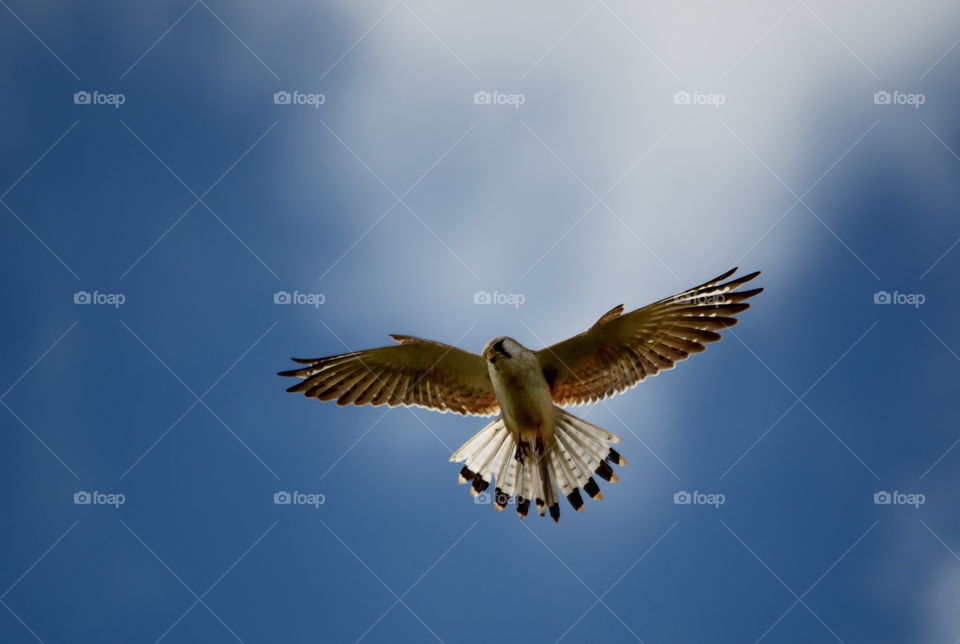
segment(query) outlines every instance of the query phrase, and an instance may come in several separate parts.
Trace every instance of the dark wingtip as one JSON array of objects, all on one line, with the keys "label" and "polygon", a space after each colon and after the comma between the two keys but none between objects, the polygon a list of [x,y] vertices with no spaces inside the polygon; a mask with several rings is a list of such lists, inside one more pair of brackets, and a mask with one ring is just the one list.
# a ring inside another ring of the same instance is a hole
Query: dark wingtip
[{"label": "dark wingtip", "polygon": [[541,517],[545,515],[547,509],[545,503],[542,499],[536,499],[535,502],[537,511]]},{"label": "dark wingtip", "polygon": [[475,473],[470,470],[467,466],[464,466],[459,473],[458,478],[458,483],[462,484],[470,481],[475,477]]},{"label": "dark wingtip", "polygon": [[529,499],[524,499],[517,503],[517,511],[518,515],[522,518],[526,517],[529,511],[530,503]]},{"label": "dark wingtip", "polygon": [[627,461],[614,448],[610,448],[606,460],[616,465],[623,466],[627,464]]},{"label": "dark wingtip", "polygon": [[575,511],[582,511],[584,503],[579,488],[574,488],[572,492],[566,497],[569,502]]},{"label": "dark wingtip", "polygon": [[598,466],[594,472],[604,480],[610,482],[615,482],[615,476],[612,469],[609,464],[605,461],[600,461]]},{"label": "dark wingtip", "polygon": [[559,522],[560,512],[559,503],[555,503],[549,507],[549,512],[551,517],[555,522]]},{"label": "dark wingtip", "polygon": [[485,480],[478,474],[473,477],[472,488],[477,494],[484,492],[489,486],[489,482]]},{"label": "dark wingtip", "polygon": [[733,267],[716,278],[714,281],[719,281],[723,280],[737,272],[739,269],[738,265]]},{"label": "dark wingtip", "polygon": [[598,500],[602,499],[598,485],[593,477],[590,477],[587,482],[583,487],[584,491],[593,499]]},{"label": "dark wingtip", "polygon": [[757,288],[744,291],[735,291],[735,294],[744,299],[753,297],[763,292],[765,290],[762,288]]}]

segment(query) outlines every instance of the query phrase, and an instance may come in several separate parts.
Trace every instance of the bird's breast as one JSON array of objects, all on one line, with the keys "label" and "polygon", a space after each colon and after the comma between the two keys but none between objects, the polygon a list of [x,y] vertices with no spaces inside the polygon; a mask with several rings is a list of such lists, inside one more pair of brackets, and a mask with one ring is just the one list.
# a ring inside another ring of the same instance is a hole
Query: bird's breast
[{"label": "bird's breast", "polygon": [[490,368],[490,377],[508,429],[516,435],[531,439],[538,435],[552,437],[554,409],[549,387],[538,362],[518,358],[508,361],[498,361],[498,368]]}]

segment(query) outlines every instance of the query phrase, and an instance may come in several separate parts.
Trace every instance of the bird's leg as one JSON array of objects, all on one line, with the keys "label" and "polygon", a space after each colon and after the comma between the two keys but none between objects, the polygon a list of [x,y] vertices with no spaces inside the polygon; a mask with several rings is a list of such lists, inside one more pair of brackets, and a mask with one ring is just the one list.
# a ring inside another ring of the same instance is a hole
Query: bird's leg
[{"label": "bird's leg", "polygon": [[535,450],[538,455],[543,455],[545,447],[544,442],[542,435],[537,434],[535,441]]},{"label": "bird's leg", "polygon": [[514,458],[523,465],[525,456],[529,454],[530,450],[530,446],[528,442],[522,440],[517,443]]}]

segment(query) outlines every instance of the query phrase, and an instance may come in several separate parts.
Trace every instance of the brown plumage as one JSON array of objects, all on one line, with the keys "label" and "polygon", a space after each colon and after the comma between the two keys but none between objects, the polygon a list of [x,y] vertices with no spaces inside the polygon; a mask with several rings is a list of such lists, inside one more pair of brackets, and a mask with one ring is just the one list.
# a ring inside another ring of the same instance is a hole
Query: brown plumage
[{"label": "brown plumage", "polygon": [[493,506],[500,511],[512,500],[520,517],[527,516],[532,498],[539,513],[559,520],[558,487],[575,511],[584,509],[581,487],[592,500],[603,499],[596,477],[614,484],[618,478],[611,465],[626,466],[626,460],[609,445],[620,442],[620,438],[565,411],[561,407],[598,401],[624,391],[705,349],[708,344],[722,339],[720,332],[738,323],[736,316],[750,307],[747,301],[763,289],[737,290],[760,273],[752,273],[727,281],[737,269],[733,269],[708,282],[628,313],[621,304],[607,312],[583,333],[535,352],[509,337],[497,337],[487,343],[481,356],[449,345],[404,335],[392,335],[399,344],[316,359],[293,359],[304,366],[278,375],[303,379],[287,390],[322,400],[336,400],[339,405],[415,405],[443,412],[497,417],[453,454],[451,461],[466,462],[459,474],[460,483],[468,483],[475,498],[485,494],[494,480]]}]

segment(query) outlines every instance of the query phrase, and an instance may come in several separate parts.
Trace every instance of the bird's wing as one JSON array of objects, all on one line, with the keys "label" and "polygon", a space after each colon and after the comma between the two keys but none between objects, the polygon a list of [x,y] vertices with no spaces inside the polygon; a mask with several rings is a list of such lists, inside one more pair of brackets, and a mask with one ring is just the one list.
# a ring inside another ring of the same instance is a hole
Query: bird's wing
[{"label": "bird's wing", "polygon": [[280,372],[280,376],[301,377],[303,381],[289,388],[288,392],[303,392],[306,396],[326,400],[336,400],[338,404],[406,406],[415,405],[443,412],[447,411],[484,416],[495,414],[499,408],[485,362],[481,356],[444,344],[409,336],[391,335],[400,344],[317,359],[293,359],[307,367]]},{"label": "bird's wing", "polygon": [[536,352],[550,387],[554,402],[560,405],[573,405],[593,402],[624,391],[650,376],[674,367],[676,363],[705,350],[705,344],[722,339],[718,331],[737,324],[734,316],[750,307],[745,301],[764,289],[735,290],[760,274],[756,272],[724,283],[737,269],[735,268],[710,281],[678,294],[625,314],[621,305],[606,313],[587,331]]}]

